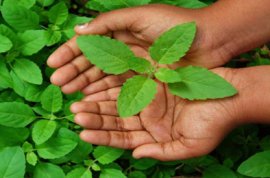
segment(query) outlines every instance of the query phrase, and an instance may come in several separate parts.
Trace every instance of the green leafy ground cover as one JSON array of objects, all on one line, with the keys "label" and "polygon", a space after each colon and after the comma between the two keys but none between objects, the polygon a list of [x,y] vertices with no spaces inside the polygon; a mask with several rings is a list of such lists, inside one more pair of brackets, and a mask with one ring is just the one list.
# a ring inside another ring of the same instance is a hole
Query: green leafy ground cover
[{"label": "green leafy ground cover", "polygon": [[[61,44],[74,35],[73,28],[75,24],[87,22],[94,17],[82,15],[91,12],[88,8],[102,12],[120,8],[157,2],[177,5],[192,8],[204,7],[207,4],[194,0],[92,0],[86,3],[78,1],[73,2],[65,0],[2,0],[1,5],[0,28],[0,165],[0,177],[11,178],[29,177],[40,178],[60,178],[64,177],[73,178],[109,177],[114,178],[143,178],[147,177],[160,178],[167,178],[179,175],[201,175],[206,178],[251,177],[270,177],[270,143],[269,126],[249,125],[234,130],[212,154],[198,158],[171,162],[161,162],[150,159],[134,160],[130,151],[107,147],[88,144],[80,140],[78,136],[81,128],[73,123],[73,117],[69,110],[70,104],[82,97],[80,93],[69,95],[63,95],[59,88],[49,84],[49,80],[52,70],[46,66],[47,57]],[[269,52],[266,46],[241,56],[239,60],[234,60],[228,65],[233,67],[257,65],[270,65]]]}]

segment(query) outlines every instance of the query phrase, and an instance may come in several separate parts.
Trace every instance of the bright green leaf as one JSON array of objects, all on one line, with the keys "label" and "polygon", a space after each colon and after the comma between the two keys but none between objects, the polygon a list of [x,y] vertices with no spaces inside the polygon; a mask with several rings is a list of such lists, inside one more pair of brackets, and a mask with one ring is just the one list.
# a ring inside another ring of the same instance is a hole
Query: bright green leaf
[{"label": "bright green leaf", "polygon": [[49,6],[54,3],[55,0],[36,0],[44,7],[45,7]]},{"label": "bright green leaf", "polygon": [[136,76],[130,79],[129,79],[124,83],[117,101],[117,106],[120,117],[128,117],[134,115],[138,113],[144,108],[151,103],[151,102],[154,98],[156,93],[157,93],[157,83],[151,79],[141,76]]},{"label": "bright green leaf", "polygon": [[56,130],[57,124],[55,121],[45,120],[40,120],[33,125],[32,136],[34,142],[39,145],[40,144],[44,143],[46,141],[50,138],[51,138],[55,130]]},{"label": "bright green leaf", "polygon": [[26,159],[28,164],[29,163],[31,165],[35,166],[36,165],[38,160],[37,156],[34,152],[30,152],[26,154]]},{"label": "bright green leaf", "polygon": [[59,166],[49,163],[39,163],[35,168],[33,178],[65,178],[65,175],[63,171]]},{"label": "bright green leaf", "polygon": [[12,72],[11,70],[10,75],[13,81],[12,83],[12,87],[15,92],[19,95],[23,97],[25,97],[25,96],[27,92],[28,88],[32,87],[32,84],[29,83],[24,81],[20,78],[18,76],[13,70]]},{"label": "bright green leaf", "polygon": [[257,153],[249,158],[241,164],[237,170],[240,174],[247,176],[254,177],[270,177],[270,171],[269,173],[270,167],[270,151],[263,151],[265,152],[261,152]]},{"label": "bright green leaf", "polygon": [[146,73],[150,71],[151,69],[151,63],[145,59],[136,57],[132,57],[128,60],[129,68],[132,70],[139,73]]},{"label": "bright green leaf", "polygon": [[97,146],[94,151],[93,154],[95,158],[96,159],[102,164],[107,164],[111,163],[120,157],[121,157],[121,156],[124,152],[124,150],[116,148],[103,146]]},{"label": "bright green leaf", "polygon": [[0,151],[0,156],[1,160],[0,165],[0,177],[3,178],[23,178],[25,173],[25,159],[24,154],[21,148],[19,147],[8,147]]},{"label": "bright green leaf", "polygon": [[95,35],[91,35],[93,36],[81,36],[77,38],[77,43],[84,54],[91,63],[95,65],[101,69],[106,73],[111,74],[120,74],[125,72],[130,69],[129,68],[128,61],[131,57],[135,56],[134,55],[127,45],[121,42],[107,37]]},{"label": "bright green leaf", "polygon": [[122,171],[117,169],[107,168],[105,169],[103,169],[101,173],[99,178],[126,178],[126,177]]},{"label": "bright green leaf", "polygon": [[13,45],[11,40],[7,37],[0,34],[0,42],[1,40],[0,47],[0,53],[3,53],[9,51],[12,47]]},{"label": "bright green leaf", "polygon": [[76,134],[72,132],[67,129],[60,129],[57,136],[55,137],[50,138],[48,141],[40,145],[38,145],[36,146],[39,156],[45,159],[54,159],[62,157],[66,155],[72,151],[76,147],[78,143]]},{"label": "bright green leaf", "polygon": [[49,30],[45,32],[45,37],[47,41],[46,44],[47,46],[51,46],[57,43],[61,40],[62,35],[60,31],[55,31]]},{"label": "bright green leaf", "polygon": [[66,20],[68,16],[68,11],[67,7],[64,2],[59,2],[59,3],[53,6],[49,11],[49,21],[54,24],[59,25],[63,24]]},{"label": "bright green leaf", "polygon": [[179,60],[186,54],[191,46],[196,34],[196,24],[193,22],[189,22],[191,23],[186,23],[179,25],[176,26],[167,31],[160,36],[149,49],[152,59],[157,61],[158,63],[163,64],[171,64]]},{"label": "bright green leaf", "polygon": [[150,168],[151,167],[152,167],[158,163],[158,161],[154,159],[144,158],[142,159],[132,159],[131,164],[131,166],[138,170],[145,170]]},{"label": "bright green leaf", "polygon": [[34,85],[29,85],[27,88],[26,92],[24,96],[27,101],[36,102],[40,102],[41,100],[41,96],[43,92],[44,88],[45,87]]},{"label": "bright green leaf", "polygon": [[63,101],[63,97],[61,91],[59,87],[53,85],[49,85],[43,93],[41,97],[41,101],[42,107],[46,110],[50,112],[58,112],[62,107]]},{"label": "bright green leaf", "polygon": [[80,163],[87,159],[89,155],[92,151],[93,150],[93,146],[89,143],[87,143],[81,140],[80,141],[79,139],[78,144],[75,149],[66,156],[67,157],[74,163]]},{"label": "bright green leaf", "polygon": [[37,65],[37,64],[29,60],[25,59],[17,59],[14,64],[13,69],[18,76],[23,80],[30,83],[37,84],[41,84],[43,79],[42,76],[41,71]]},{"label": "bright green leaf", "polygon": [[226,167],[221,165],[215,165],[208,167],[203,173],[203,178],[237,178],[237,177],[233,171]]},{"label": "bright green leaf", "polygon": [[191,100],[198,99],[202,100],[207,99],[211,99],[222,98],[232,96],[236,94],[237,90],[229,83],[224,79],[218,75],[204,68],[198,67],[189,66],[189,67],[180,68],[176,70],[179,74],[182,80],[182,82],[174,83],[169,84],[169,88],[171,93],[180,97]]},{"label": "bright green leaf", "polygon": [[4,103],[0,103],[0,125],[8,126],[13,127],[25,127],[35,119],[35,116],[31,108],[27,105],[22,103],[16,102],[2,102]]},{"label": "bright green leaf", "polygon": [[23,6],[9,2],[7,1],[9,0],[5,0],[3,5],[1,9],[2,15],[6,22],[15,29],[19,31],[23,31],[37,28],[39,24],[39,16],[34,12],[30,10]]},{"label": "bright green leaf", "polygon": [[92,172],[88,169],[83,167],[79,167],[71,171],[67,174],[66,178],[92,178]]},{"label": "bright green leaf", "polygon": [[130,173],[129,172],[128,178],[147,178],[147,176],[143,173],[145,172],[138,171],[134,171]]},{"label": "bright green leaf", "polygon": [[22,53],[23,55],[28,56],[29,56],[38,52],[39,51],[46,45],[47,41],[45,35],[45,31],[43,30],[28,30],[21,34],[19,34],[20,44],[19,49]]},{"label": "bright green leaf", "polygon": [[5,36],[9,38],[12,42],[13,43],[13,47],[17,45],[18,38],[16,34],[7,26],[3,24],[0,24],[0,34]]},{"label": "bright green leaf", "polygon": [[167,68],[161,68],[155,73],[155,77],[162,82],[167,83],[174,83],[179,82],[181,81],[181,77],[180,76],[178,73],[178,72],[175,71]]}]

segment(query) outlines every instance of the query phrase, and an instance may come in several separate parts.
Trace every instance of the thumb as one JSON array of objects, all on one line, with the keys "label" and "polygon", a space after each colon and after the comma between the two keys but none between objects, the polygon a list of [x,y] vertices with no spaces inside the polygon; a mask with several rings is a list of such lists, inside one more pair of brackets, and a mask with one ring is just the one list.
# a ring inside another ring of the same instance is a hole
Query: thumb
[{"label": "thumb", "polygon": [[99,35],[109,34],[110,32],[124,30],[131,30],[129,31],[135,30],[131,28],[133,28],[133,23],[140,17],[138,16],[141,12],[138,15],[137,10],[137,8],[124,8],[126,9],[121,9],[108,12],[100,15],[90,22],[85,24],[75,26],[75,32],[80,35],[87,34],[101,34]]}]

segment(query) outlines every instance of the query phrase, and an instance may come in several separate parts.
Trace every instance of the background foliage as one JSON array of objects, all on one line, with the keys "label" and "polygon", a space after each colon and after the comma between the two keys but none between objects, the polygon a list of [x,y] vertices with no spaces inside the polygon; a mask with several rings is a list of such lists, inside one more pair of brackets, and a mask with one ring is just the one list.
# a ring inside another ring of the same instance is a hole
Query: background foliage
[{"label": "background foliage", "polygon": [[[78,133],[82,129],[73,123],[73,117],[69,110],[70,104],[83,96],[79,93],[68,95],[63,95],[58,87],[49,84],[49,77],[53,71],[46,66],[47,57],[61,44],[74,35],[73,28],[75,24],[87,22],[100,12],[126,7],[151,3],[164,3],[191,8],[203,7],[213,2],[210,0],[201,2],[197,0],[92,0],[88,2],[61,0],[5,0],[0,2],[1,6],[0,27],[0,159],[0,177],[11,178],[29,177],[40,178],[60,178],[64,177],[73,178],[109,177],[116,178],[143,178],[147,177],[160,178],[167,178],[180,175],[193,176],[202,176],[206,178],[263,177],[270,177],[270,136],[268,126],[252,125],[244,126],[233,131],[212,154],[194,159],[170,162],[161,162],[150,159],[134,160],[130,151],[107,147],[91,145],[79,140]],[[241,56],[237,59],[232,61],[228,66],[235,67],[261,65],[270,65],[269,49],[265,46]]]}]

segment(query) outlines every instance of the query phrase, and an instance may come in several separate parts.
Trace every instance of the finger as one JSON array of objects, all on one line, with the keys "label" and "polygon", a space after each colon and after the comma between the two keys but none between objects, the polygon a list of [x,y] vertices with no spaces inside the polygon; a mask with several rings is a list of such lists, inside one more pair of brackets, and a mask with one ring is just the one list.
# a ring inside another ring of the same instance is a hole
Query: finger
[{"label": "finger", "polygon": [[182,143],[179,139],[175,141],[163,143],[156,143],[143,145],[137,148],[133,151],[133,156],[138,159],[141,158],[152,158],[164,161],[169,161],[185,159],[201,156],[206,154],[212,151],[207,148],[209,147],[200,147],[200,141],[196,144],[197,145],[192,147],[186,146],[183,141]]},{"label": "finger", "polygon": [[113,75],[107,76],[103,78],[102,79],[95,82],[90,85],[86,86],[82,91],[85,95],[88,95],[102,91],[112,88],[120,86],[129,78],[131,78],[134,74],[134,73],[130,71],[120,75]]},{"label": "finger", "polygon": [[67,83],[73,79],[81,73],[92,66],[90,62],[82,55],[79,56],[70,62],[56,70],[51,77],[51,81],[54,85],[61,86],[65,85]]},{"label": "finger", "polygon": [[81,54],[81,52],[79,48],[76,43],[76,37],[78,36],[76,36],[71,39],[58,48],[54,53],[50,55],[47,61],[47,64],[49,67],[56,68],[60,67],[64,65],[75,58],[76,57]]},{"label": "finger", "polygon": [[120,31],[114,31],[113,34],[113,38],[123,42],[127,44],[131,44],[132,46],[132,44],[137,45],[142,47],[146,47],[144,48],[151,46],[149,45],[152,45],[147,42],[143,40],[141,40],[134,36],[130,31],[122,30]]},{"label": "finger", "polygon": [[82,102],[77,102],[71,105],[71,112],[75,113],[76,114],[82,112],[87,112],[97,114],[105,115],[118,116],[116,105],[116,102],[114,101],[95,102],[90,102],[80,101]]},{"label": "finger", "polygon": [[82,100],[85,101],[97,102],[102,101],[116,101],[121,90],[121,88],[119,87],[115,88],[113,88],[100,92],[90,95],[87,96]]},{"label": "finger", "polygon": [[129,118],[125,119],[121,119],[121,118],[115,116],[101,115],[89,113],[77,113],[75,117],[75,122],[81,126],[87,129],[98,130],[106,130],[125,131],[130,131],[141,130],[143,129],[140,121],[138,116],[133,116]]},{"label": "finger", "polygon": [[98,145],[103,145],[121,148],[126,149],[132,149],[144,144],[150,143],[154,143],[155,142],[149,133],[145,131],[132,131],[128,132],[110,131],[87,130],[86,130],[80,133],[80,135],[81,139],[87,142]]},{"label": "finger", "polygon": [[127,9],[123,9],[115,10],[110,12],[104,13],[100,15],[90,22],[85,24],[81,25],[75,27],[75,32],[78,34],[103,34],[101,35],[107,34],[113,31],[130,30],[136,30],[134,25],[133,25],[137,20],[138,19],[140,14],[136,14],[136,9],[138,8],[125,8]]},{"label": "finger", "polygon": [[64,93],[68,94],[81,90],[91,83],[96,81],[100,79],[106,75],[100,70],[100,69],[95,66],[94,66],[82,73],[77,77],[65,85],[61,88]]}]

